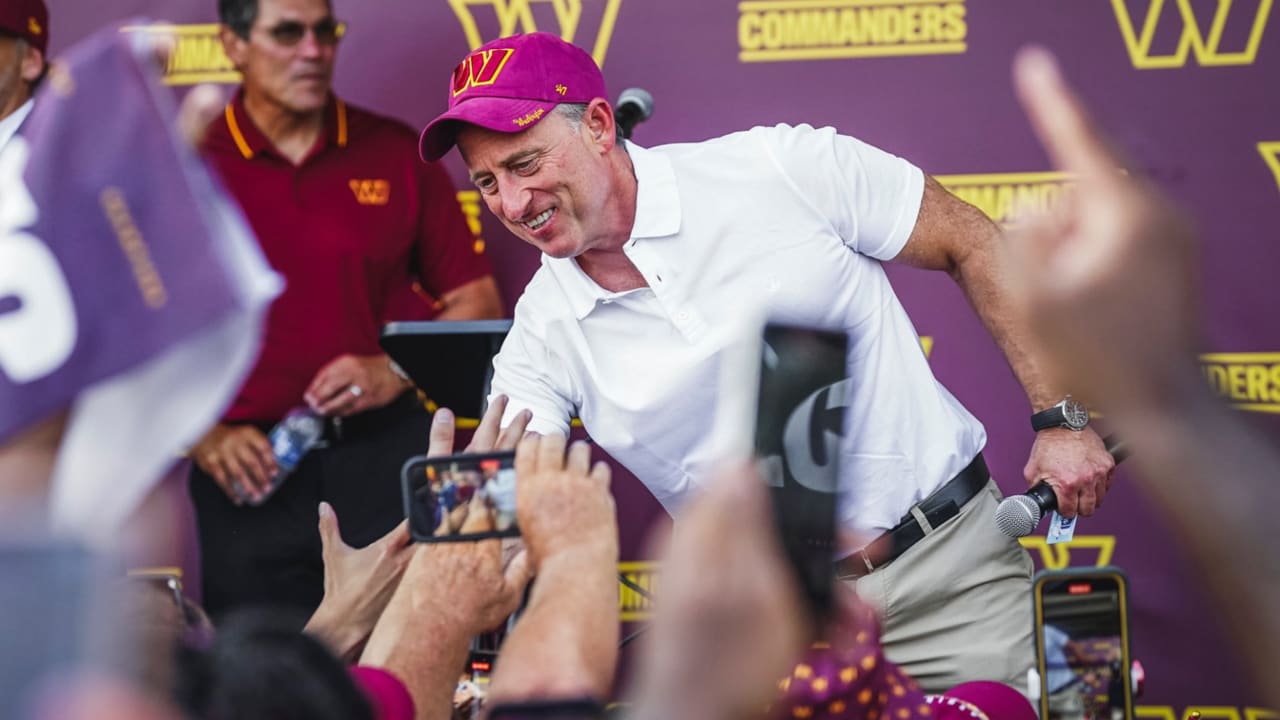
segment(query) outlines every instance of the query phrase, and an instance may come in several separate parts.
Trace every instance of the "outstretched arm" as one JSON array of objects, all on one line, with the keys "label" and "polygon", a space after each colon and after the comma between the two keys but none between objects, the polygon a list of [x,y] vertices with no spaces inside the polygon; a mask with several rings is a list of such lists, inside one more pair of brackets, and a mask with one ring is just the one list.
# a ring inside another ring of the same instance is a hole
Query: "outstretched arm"
[{"label": "outstretched arm", "polygon": [[[956,281],[1004,354],[1027,395],[1034,413],[1056,405],[1072,388],[1062,387],[1046,374],[1043,357],[1034,351],[1024,309],[1013,300],[1011,270],[1000,251],[1001,230],[977,208],[955,197],[933,179],[926,177],[923,199],[913,234],[895,260],[918,268],[945,271]],[[1054,486],[1060,512],[1065,516],[1093,514],[1110,485],[1114,462],[1099,437],[1090,427],[1078,432],[1060,427],[1038,432],[1024,474],[1029,485],[1042,480]]]},{"label": "outstretched arm", "polygon": [[502,649],[492,682],[491,701],[497,703],[547,698],[592,698],[601,702],[608,698],[618,654],[618,537],[614,502],[609,490],[610,470],[604,462],[590,463],[590,446],[578,441],[566,452],[566,438],[555,435],[522,439],[516,457],[518,522],[537,576],[528,605]]}]

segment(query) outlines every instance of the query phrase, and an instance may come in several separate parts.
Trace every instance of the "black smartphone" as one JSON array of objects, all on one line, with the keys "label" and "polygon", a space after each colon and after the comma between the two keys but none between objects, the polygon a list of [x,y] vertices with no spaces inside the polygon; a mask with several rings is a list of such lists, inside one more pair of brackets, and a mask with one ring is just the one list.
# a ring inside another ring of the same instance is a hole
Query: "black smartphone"
[{"label": "black smartphone", "polygon": [[1115,566],[1042,571],[1036,575],[1033,586],[1038,671],[1040,679],[1039,707],[1041,718],[1084,718],[1088,720],[1128,719],[1134,717],[1134,691],[1130,672],[1132,664],[1128,610],[1128,582],[1123,571]]},{"label": "black smartphone", "polygon": [[514,450],[488,453],[466,454],[434,458],[418,456],[409,459],[402,468],[402,486],[405,509],[412,538],[419,542],[454,542],[520,536],[516,522],[516,479],[514,465]]},{"label": "black smartphone", "polygon": [[832,611],[839,470],[848,392],[846,355],[849,337],[843,332],[771,323],[764,327],[759,360],[759,379],[754,444],[759,466],[770,488],[774,518],[787,558],[797,574],[813,620],[818,623],[830,617]]}]

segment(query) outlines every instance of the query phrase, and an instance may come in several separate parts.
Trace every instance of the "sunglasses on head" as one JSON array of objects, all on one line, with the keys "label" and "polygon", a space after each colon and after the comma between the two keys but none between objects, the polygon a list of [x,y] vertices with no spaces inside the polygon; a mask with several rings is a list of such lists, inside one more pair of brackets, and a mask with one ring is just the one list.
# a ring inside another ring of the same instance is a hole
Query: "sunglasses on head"
[{"label": "sunglasses on head", "polygon": [[[284,46],[294,46],[301,42],[307,34],[308,26],[301,22],[288,20],[277,24],[266,31],[277,44]],[[346,23],[338,21],[331,17],[320,20],[310,26],[310,30],[314,36],[317,43],[321,45],[334,45],[344,36],[346,29]]]}]

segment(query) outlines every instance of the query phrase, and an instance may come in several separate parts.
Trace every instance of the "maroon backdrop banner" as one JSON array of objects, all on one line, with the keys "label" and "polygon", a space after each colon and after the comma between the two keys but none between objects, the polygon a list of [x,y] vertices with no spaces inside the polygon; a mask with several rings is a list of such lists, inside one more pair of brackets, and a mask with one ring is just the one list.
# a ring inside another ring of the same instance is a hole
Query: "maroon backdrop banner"
[{"label": "maroon backdrop banner", "polygon": [[[448,73],[470,48],[501,35],[537,29],[557,33],[590,51],[603,68],[613,96],[630,85],[646,88],[656,97],[657,113],[635,133],[641,145],[697,140],[761,124],[784,122],[831,126],[908,158],[1006,226],[1023,207],[1045,207],[1072,180],[1052,169],[1012,96],[1009,63],[1018,48],[1032,41],[1052,48],[1099,118],[1134,162],[1185,207],[1202,231],[1209,351],[1203,358],[1206,380],[1251,420],[1280,441],[1280,319],[1272,283],[1280,251],[1275,238],[1280,224],[1280,33],[1272,0],[612,0],[335,0],[335,13],[350,24],[339,57],[336,88],[341,97],[419,126],[445,108]],[[1158,514],[1122,470],[1102,512],[1080,523],[1074,543],[1050,548],[1039,537],[1026,543],[1040,567],[1117,564],[1130,574],[1134,650],[1150,678],[1137,717],[1181,720],[1197,710],[1207,719],[1249,720],[1279,716],[1257,707],[1219,618],[1230,608],[1215,605]],[[944,276],[894,268],[890,274],[927,347],[936,374],[989,428],[987,459],[1006,493],[1023,489],[1022,468],[1032,441],[1027,403],[1002,358],[955,286]],[[217,41],[215,0],[50,0],[52,54],[105,25],[138,16],[173,23],[180,42],[165,79],[179,91],[196,82],[237,82]],[[447,164],[460,186],[459,200],[494,258],[508,310],[537,264],[536,253],[511,237],[481,207],[456,156]],[[646,585],[657,580],[643,540],[655,524],[666,529],[657,504],[633,478],[621,472],[615,484],[622,526],[625,572]],[[649,610],[642,597],[623,591],[624,619],[641,621]]]}]

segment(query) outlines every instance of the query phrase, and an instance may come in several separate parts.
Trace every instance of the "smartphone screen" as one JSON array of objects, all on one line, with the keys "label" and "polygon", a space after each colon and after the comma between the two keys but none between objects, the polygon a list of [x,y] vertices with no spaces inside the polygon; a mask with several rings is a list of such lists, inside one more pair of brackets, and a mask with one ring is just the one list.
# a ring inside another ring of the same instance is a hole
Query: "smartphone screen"
[{"label": "smartphone screen", "polygon": [[514,466],[514,450],[490,453],[457,455],[437,458],[415,457],[406,462],[402,471],[402,488],[411,537],[417,542],[438,542],[471,541],[492,538],[515,537],[520,534],[516,522],[516,480]]},{"label": "smartphone screen", "polygon": [[1127,604],[1127,585],[1124,574],[1116,568],[1044,572],[1037,576],[1034,587],[1037,627],[1037,660],[1041,676],[1041,711],[1044,718],[1080,718],[1105,720],[1133,717],[1132,694],[1129,677],[1130,657]]},{"label": "smartphone screen", "polygon": [[765,327],[762,339],[754,447],[762,473],[769,484],[775,519],[785,553],[798,576],[813,618],[820,621],[831,615],[833,593],[836,511],[841,449],[848,392],[846,354],[848,339],[845,333],[771,323]]}]

